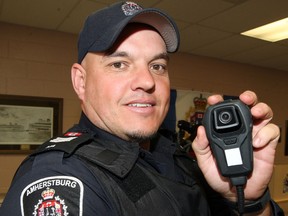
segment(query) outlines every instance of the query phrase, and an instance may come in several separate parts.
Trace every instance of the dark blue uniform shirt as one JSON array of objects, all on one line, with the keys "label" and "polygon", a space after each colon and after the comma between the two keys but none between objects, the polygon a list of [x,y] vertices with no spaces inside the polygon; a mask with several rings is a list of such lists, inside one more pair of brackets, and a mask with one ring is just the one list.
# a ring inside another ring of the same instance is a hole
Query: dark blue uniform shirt
[{"label": "dark blue uniform shirt", "polygon": [[[14,178],[10,188],[0,209],[0,216],[41,215],[70,215],[101,216],[106,215],[113,216],[117,216],[116,210],[110,201],[110,197],[100,184],[86,164],[75,155],[68,157],[64,157],[64,152],[60,151],[52,151],[27,158],[22,164],[18,170]],[[151,147],[154,149],[150,152],[142,149],[134,143],[129,143],[114,136],[94,126],[83,113],[79,123],[73,130],[77,133],[77,130],[88,130],[93,132],[98,139],[112,141],[124,146],[135,145],[131,148],[139,163],[143,166],[153,170],[172,180],[180,182],[184,181],[182,171],[177,167],[175,167],[173,156],[177,146],[171,142],[159,142]],[[69,136],[66,138],[54,138],[52,142],[70,142]],[[275,215],[281,215],[276,212],[280,210],[274,203]]]}]

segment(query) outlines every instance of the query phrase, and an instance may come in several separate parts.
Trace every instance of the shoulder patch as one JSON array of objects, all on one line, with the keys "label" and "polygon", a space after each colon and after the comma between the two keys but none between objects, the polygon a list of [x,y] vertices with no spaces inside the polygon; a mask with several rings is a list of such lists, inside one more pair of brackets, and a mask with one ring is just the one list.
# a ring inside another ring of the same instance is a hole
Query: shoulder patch
[{"label": "shoulder patch", "polygon": [[32,155],[35,155],[43,152],[52,151],[62,151],[69,155],[71,155],[77,148],[83,144],[88,143],[89,140],[92,140],[92,135],[89,133],[69,132],[61,136],[55,137],[42,144]]},{"label": "shoulder patch", "polygon": [[22,216],[28,215],[39,216],[50,215],[59,216],[72,215],[76,215],[83,216],[83,196],[84,188],[82,182],[78,179],[74,177],[70,176],[53,176],[40,179],[32,183],[25,187],[21,194],[21,212]]}]

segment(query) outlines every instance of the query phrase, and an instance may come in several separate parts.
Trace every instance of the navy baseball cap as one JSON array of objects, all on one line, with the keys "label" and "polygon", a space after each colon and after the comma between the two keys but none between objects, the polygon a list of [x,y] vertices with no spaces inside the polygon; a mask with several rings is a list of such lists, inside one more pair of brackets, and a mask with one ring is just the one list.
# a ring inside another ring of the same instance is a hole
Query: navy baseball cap
[{"label": "navy baseball cap", "polygon": [[156,8],[147,8],[145,9],[133,2],[119,2],[108,7],[91,14],[86,20],[82,30],[80,33],[78,43],[78,63],[81,63],[88,52],[103,52],[111,48],[126,25],[130,23],[142,23],[151,26],[158,31],[158,32],[162,37],[166,45],[168,52],[172,53],[177,51],[179,46],[179,32],[177,27],[173,20],[168,15]]}]

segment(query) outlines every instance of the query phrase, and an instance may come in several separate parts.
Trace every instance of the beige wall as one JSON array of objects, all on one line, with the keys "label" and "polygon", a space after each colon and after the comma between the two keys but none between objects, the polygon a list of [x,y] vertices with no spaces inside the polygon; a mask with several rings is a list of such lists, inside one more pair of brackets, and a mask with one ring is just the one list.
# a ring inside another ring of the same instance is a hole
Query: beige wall
[{"label": "beige wall", "polygon": [[[80,111],[79,102],[73,91],[70,80],[70,68],[72,63],[76,61],[77,53],[76,49],[77,36],[58,32],[0,23],[1,32],[0,37],[0,94],[5,94],[50,97],[60,97],[64,99],[63,130],[67,129],[73,124],[78,122]],[[170,71],[171,83],[172,88],[197,90],[201,91],[233,95],[237,95],[246,89],[250,89],[257,92],[260,99],[270,104],[275,112],[274,122],[282,128],[282,140],[277,151],[276,164],[288,164],[288,157],[284,157],[284,135],[285,120],[288,120],[288,102],[287,97],[288,87],[287,83],[288,79],[288,72],[281,71],[228,62],[218,60],[210,58],[196,56],[184,54],[176,54],[171,57]],[[26,155],[0,155],[0,194],[6,192],[12,177],[16,169]]]},{"label": "beige wall", "polygon": [[288,156],[284,157],[285,127],[285,120],[288,120],[288,98],[287,94],[288,90],[288,72],[257,67],[249,65],[240,64],[224,61],[220,61],[215,59],[184,54],[178,54],[171,57],[170,75],[172,88],[187,89],[198,90],[208,92],[230,95],[237,95],[247,89],[255,91],[258,95],[260,101],[264,101],[272,107],[274,112],[274,117],[273,122],[281,127],[282,131],[282,138],[277,151],[276,164],[288,164]]}]

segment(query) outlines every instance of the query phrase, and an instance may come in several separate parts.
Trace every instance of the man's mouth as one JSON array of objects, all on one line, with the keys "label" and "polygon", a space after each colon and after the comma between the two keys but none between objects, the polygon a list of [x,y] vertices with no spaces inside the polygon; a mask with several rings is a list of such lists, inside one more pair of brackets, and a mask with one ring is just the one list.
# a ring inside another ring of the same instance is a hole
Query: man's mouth
[{"label": "man's mouth", "polygon": [[133,107],[145,108],[146,107],[152,107],[152,104],[148,104],[144,103],[146,104],[140,103],[134,103],[132,104],[128,104],[128,106]]}]

